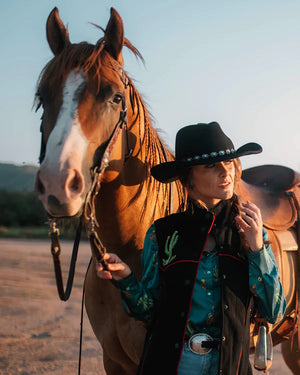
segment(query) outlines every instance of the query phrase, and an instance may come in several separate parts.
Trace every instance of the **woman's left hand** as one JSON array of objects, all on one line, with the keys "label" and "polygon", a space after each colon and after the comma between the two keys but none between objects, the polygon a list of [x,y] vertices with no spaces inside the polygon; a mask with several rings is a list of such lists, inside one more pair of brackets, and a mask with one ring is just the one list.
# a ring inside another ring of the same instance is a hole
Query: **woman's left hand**
[{"label": "woman's left hand", "polygon": [[263,235],[262,230],[263,224],[261,214],[259,208],[253,203],[247,200],[247,203],[241,203],[240,210],[242,215],[237,215],[235,219],[237,224],[239,228],[243,230],[246,238],[251,250],[255,252],[261,250],[263,246]]}]

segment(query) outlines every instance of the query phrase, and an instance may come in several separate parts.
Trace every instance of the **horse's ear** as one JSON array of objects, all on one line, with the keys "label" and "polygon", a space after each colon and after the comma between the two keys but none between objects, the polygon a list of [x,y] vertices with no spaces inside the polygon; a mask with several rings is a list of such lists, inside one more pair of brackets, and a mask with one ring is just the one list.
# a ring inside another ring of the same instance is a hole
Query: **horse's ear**
[{"label": "horse's ear", "polygon": [[66,28],[60,18],[59,15],[58,9],[55,7],[51,12],[47,20],[46,28],[47,38],[50,47],[55,56],[59,54],[66,46],[70,44],[69,34]]},{"label": "horse's ear", "polygon": [[124,41],[124,32],[123,23],[122,19],[118,13],[114,8],[111,8],[111,16],[106,28],[104,37],[105,41],[105,48],[115,60],[119,61],[122,65],[123,61],[121,53]]}]

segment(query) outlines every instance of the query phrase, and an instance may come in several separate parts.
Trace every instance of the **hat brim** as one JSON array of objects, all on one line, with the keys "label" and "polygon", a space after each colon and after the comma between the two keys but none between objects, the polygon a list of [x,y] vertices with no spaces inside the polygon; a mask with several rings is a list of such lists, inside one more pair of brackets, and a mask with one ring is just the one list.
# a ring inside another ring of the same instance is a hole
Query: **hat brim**
[{"label": "hat brim", "polygon": [[188,168],[197,165],[202,165],[211,164],[219,162],[233,159],[252,154],[257,154],[262,152],[262,148],[259,144],[251,142],[253,143],[248,143],[242,146],[233,153],[229,154],[220,155],[214,156],[210,156],[204,159],[200,158],[200,159],[191,158],[189,161],[185,160],[174,160],[176,161],[162,163],[151,168],[151,175],[157,180],[161,182],[166,183],[171,182],[179,178],[180,175]]}]

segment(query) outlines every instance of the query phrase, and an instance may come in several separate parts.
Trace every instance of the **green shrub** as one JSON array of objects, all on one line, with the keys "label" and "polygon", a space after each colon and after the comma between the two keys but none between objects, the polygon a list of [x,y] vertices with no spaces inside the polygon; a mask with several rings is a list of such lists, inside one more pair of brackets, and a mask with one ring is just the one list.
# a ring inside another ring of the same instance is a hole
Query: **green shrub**
[{"label": "green shrub", "polygon": [[35,195],[34,192],[22,191],[24,192],[11,192],[4,190],[0,190],[0,226],[7,227],[11,227],[26,226],[30,227],[37,226],[43,226],[47,220],[47,215],[41,203]]}]

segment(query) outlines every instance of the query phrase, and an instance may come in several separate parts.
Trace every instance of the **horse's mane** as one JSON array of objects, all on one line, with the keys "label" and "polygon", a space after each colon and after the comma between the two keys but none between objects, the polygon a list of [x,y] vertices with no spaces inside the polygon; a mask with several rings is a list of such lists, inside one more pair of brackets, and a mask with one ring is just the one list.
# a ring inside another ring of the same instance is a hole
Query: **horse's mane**
[{"label": "horse's mane", "polygon": [[[131,127],[137,125],[139,129],[140,157],[144,162],[147,169],[147,175],[150,176],[150,170],[152,166],[166,161],[173,160],[174,156],[167,148],[152,125],[150,120],[151,116],[141,96],[135,87],[131,79],[123,69],[123,67],[106,51],[104,38],[101,38],[96,45],[85,42],[67,45],[60,54],[54,57],[45,67],[41,73],[37,84],[36,105],[37,110],[41,104],[38,102],[39,94],[39,89],[45,82],[53,88],[58,87],[64,82],[70,71],[74,69],[78,70],[81,69],[87,74],[92,74],[96,80],[98,93],[101,88],[101,79],[111,83],[116,82],[121,79],[126,79],[130,92],[130,103],[135,117]],[[170,196],[168,183],[159,187],[159,182],[153,179],[147,178],[147,188],[148,194],[157,194],[158,189],[162,188],[166,205],[168,208]],[[144,62],[143,58],[138,50],[125,38],[124,44],[136,57]],[[176,186],[182,205],[185,199],[179,182]],[[131,202],[138,198],[139,192],[138,192]],[[139,191],[142,189],[143,184],[141,184]]]}]

